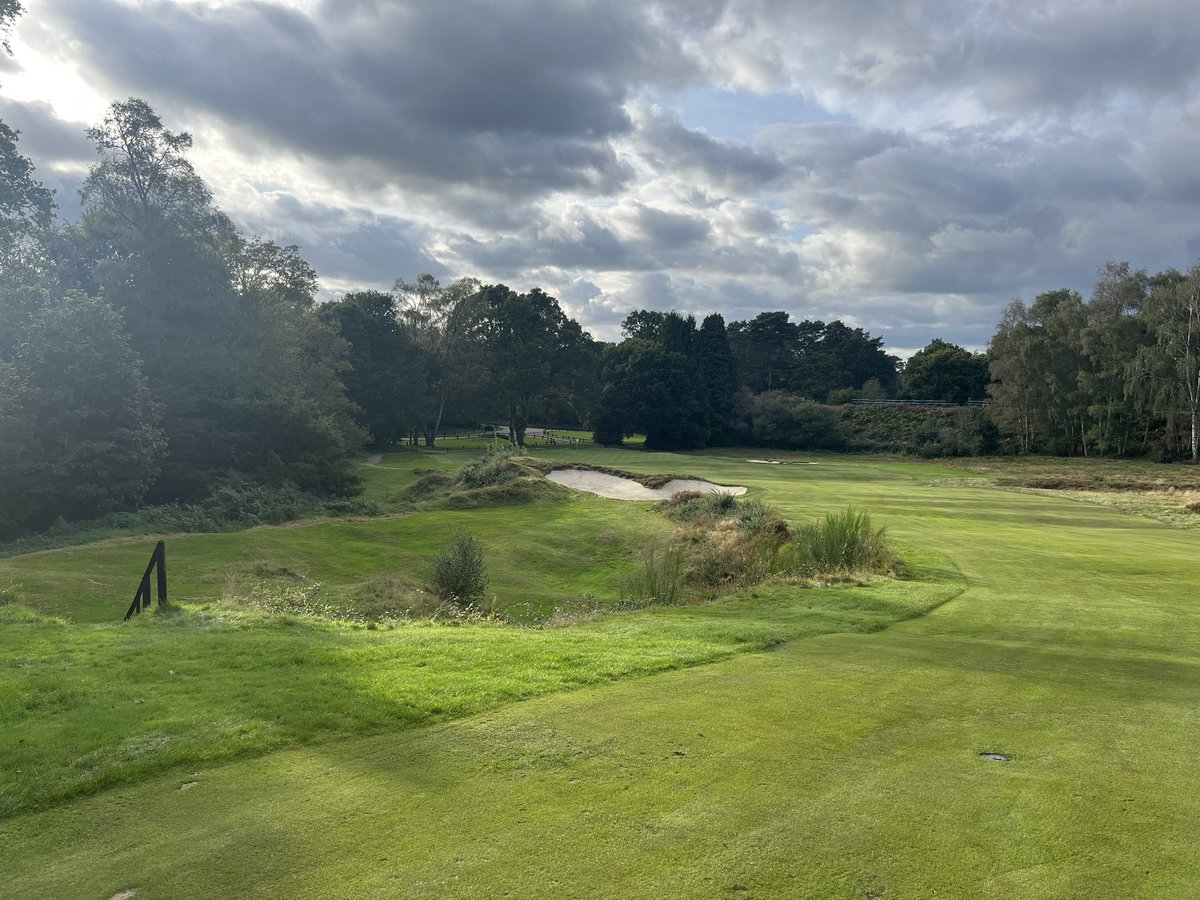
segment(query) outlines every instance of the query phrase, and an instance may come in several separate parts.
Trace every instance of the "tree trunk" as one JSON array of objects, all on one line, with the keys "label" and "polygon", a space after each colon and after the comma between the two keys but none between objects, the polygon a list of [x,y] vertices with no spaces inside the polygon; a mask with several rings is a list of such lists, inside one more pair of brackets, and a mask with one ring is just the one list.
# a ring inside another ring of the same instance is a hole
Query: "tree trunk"
[{"label": "tree trunk", "polygon": [[1200,461],[1200,443],[1198,443],[1197,415],[1197,411],[1194,407],[1190,415],[1191,432],[1191,440],[1190,444],[1191,448],[1191,458],[1193,462]]},{"label": "tree trunk", "polygon": [[[440,393],[439,405],[434,425],[434,437],[439,432],[444,410],[446,391],[443,383]],[[431,440],[428,446],[433,447],[434,445]]]},{"label": "tree trunk", "polygon": [[521,404],[510,404],[510,439],[513,444],[523,449],[525,446],[525,436],[527,428],[527,422],[525,412],[525,407]]}]

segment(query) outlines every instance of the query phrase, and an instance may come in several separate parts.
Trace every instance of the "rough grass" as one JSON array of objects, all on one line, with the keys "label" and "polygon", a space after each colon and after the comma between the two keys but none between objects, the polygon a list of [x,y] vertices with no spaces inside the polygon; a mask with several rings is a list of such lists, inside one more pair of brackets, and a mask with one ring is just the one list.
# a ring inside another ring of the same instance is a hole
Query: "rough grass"
[{"label": "rough grass", "polygon": [[885,529],[873,526],[869,513],[852,507],[843,511],[827,513],[823,519],[804,525],[795,532],[787,549],[785,562],[781,563],[785,569],[808,577],[821,578],[876,574],[891,572],[897,564],[896,555],[887,539]]},{"label": "rough grass", "polygon": [[1185,528],[1200,528],[1200,517],[1195,515],[1200,508],[1200,468],[1191,465],[1075,458],[1033,457],[1005,457],[947,461],[956,468],[976,473],[980,484],[992,484],[999,487],[1050,493],[1086,503],[1093,503],[1156,519],[1174,527]]},{"label": "rough grass", "polygon": [[[487,553],[492,592],[499,607],[550,613],[563,598],[591,594],[603,600],[619,601],[625,570],[644,544],[668,534],[671,526],[654,515],[632,516],[627,505],[579,495],[540,480],[537,500],[504,507],[472,501],[469,508],[417,510],[409,514],[353,521],[317,521],[276,528],[259,528],[240,533],[167,536],[167,560],[172,598],[200,605],[228,594],[231,580],[240,591],[255,580],[287,585],[298,575],[321,586],[322,600],[354,612],[365,587],[381,576],[419,573],[455,529],[465,529],[480,539]],[[0,560],[0,585],[51,615],[66,616],[80,623],[117,622],[124,616],[153,547],[153,539],[121,539]],[[510,484],[484,490],[506,491]]]}]

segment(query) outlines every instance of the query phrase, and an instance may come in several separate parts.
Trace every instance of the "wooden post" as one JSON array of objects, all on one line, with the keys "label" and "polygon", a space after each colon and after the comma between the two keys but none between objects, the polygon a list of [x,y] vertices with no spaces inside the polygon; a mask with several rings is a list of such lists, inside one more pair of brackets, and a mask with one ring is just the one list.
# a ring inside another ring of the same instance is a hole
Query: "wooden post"
[{"label": "wooden post", "polygon": [[165,554],[165,542],[160,540],[157,544],[140,582],[132,603],[125,617],[127,622],[135,613],[139,614],[151,604],[151,585],[150,576],[157,566],[157,591],[159,607],[165,606],[167,599],[167,588]]}]

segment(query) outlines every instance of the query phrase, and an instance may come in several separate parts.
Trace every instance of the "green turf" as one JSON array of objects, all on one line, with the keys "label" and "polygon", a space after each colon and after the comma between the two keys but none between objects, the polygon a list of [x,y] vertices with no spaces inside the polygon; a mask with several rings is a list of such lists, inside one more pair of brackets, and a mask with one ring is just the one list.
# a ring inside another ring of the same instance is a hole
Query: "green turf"
[{"label": "green turf", "polygon": [[[353,610],[357,596],[377,578],[393,575],[416,586],[422,580],[424,566],[456,529],[466,529],[484,543],[491,583],[489,592],[503,609],[518,606],[544,613],[563,601],[589,595],[616,600],[629,565],[641,545],[670,533],[669,523],[642,504],[632,507],[557,488],[562,501],[453,511],[420,511],[353,520],[334,519],[229,533],[175,535],[167,538],[171,593],[185,603],[212,600],[262,581],[283,585],[316,581],[322,598]],[[78,623],[117,622],[125,615],[155,540],[134,536],[0,560],[0,589],[50,615],[67,617]],[[426,469],[450,470],[478,456],[471,454],[405,456],[386,456],[377,467],[364,466],[367,499],[390,504]]]},{"label": "green turf", "polygon": [[[4,778],[28,807],[99,786],[81,782],[121,733],[114,788],[0,822],[0,867],[12,896],[107,896],[129,887],[146,897],[258,893],[275,896],[1192,897],[1200,884],[1200,856],[1193,851],[1200,782],[1194,756],[1200,729],[1199,535],[1105,506],[968,484],[949,466],[819,458],[816,465],[764,466],[722,456],[687,457],[575,448],[561,458],[639,471],[685,472],[750,488],[797,521],[855,502],[891,531],[918,566],[920,580],[816,592],[773,587],[735,601],[607,616],[571,629],[409,628],[385,633],[301,622],[262,624],[200,612],[124,626],[5,622],[7,697],[36,686],[31,703],[4,703]],[[191,755],[159,777],[151,759],[223,726],[212,760]],[[40,555],[4,561],[0,585],[46,572]],[[320,523],[307,551],[315,555],[337,542]],[[251,760],[222,762],[237,744],[240,725]],[[571,511],[613,506],[598,500],[564,503]],[[875,631],[948,598],[929,615]],[[617,506],[617,515],[638,523],[638,505]],[[1010,754],[1012,762],[982,761],[985,750]],[[398,527],[392,519],[340,527]],[[22,778],[29,766],[57,773]],[[87,552],[120,554],[120,544]]]},{"label": "green turf", "polygon": [[[556,429],[550,429],[552,435],[556,438],[576,439],[584,442],[591,443],[593,439],[593,432],[582,430]],[[637,434],[625,437],[623,443],[627,446],[639,446],[645,444],[645,435],[641,434]]]}]

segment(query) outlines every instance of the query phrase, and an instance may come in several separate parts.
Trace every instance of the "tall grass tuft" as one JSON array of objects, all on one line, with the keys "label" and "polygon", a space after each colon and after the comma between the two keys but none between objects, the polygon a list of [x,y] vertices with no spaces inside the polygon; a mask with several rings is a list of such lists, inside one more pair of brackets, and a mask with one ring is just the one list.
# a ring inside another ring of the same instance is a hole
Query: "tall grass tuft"
[{"label": "tall grass tuft", "polygon": [[668,604],[678,602],[681,593],[685,566],[685,556],[682,549],[668,544],[649,546],[643,553],[637,566],[625,582],[625,596],[630,599],[647,602]]},{"label": "tall grass tuft", "polygon": [[799,573],[814,576],[834,576],[885,572],[894,566],[895,556],[886,537],[885,529],[873,527],[870,517],[866,512],[851,507],[843,512],[827,514],[823,520],[802,527],[794,534],[790,549],[790,567]]}]

